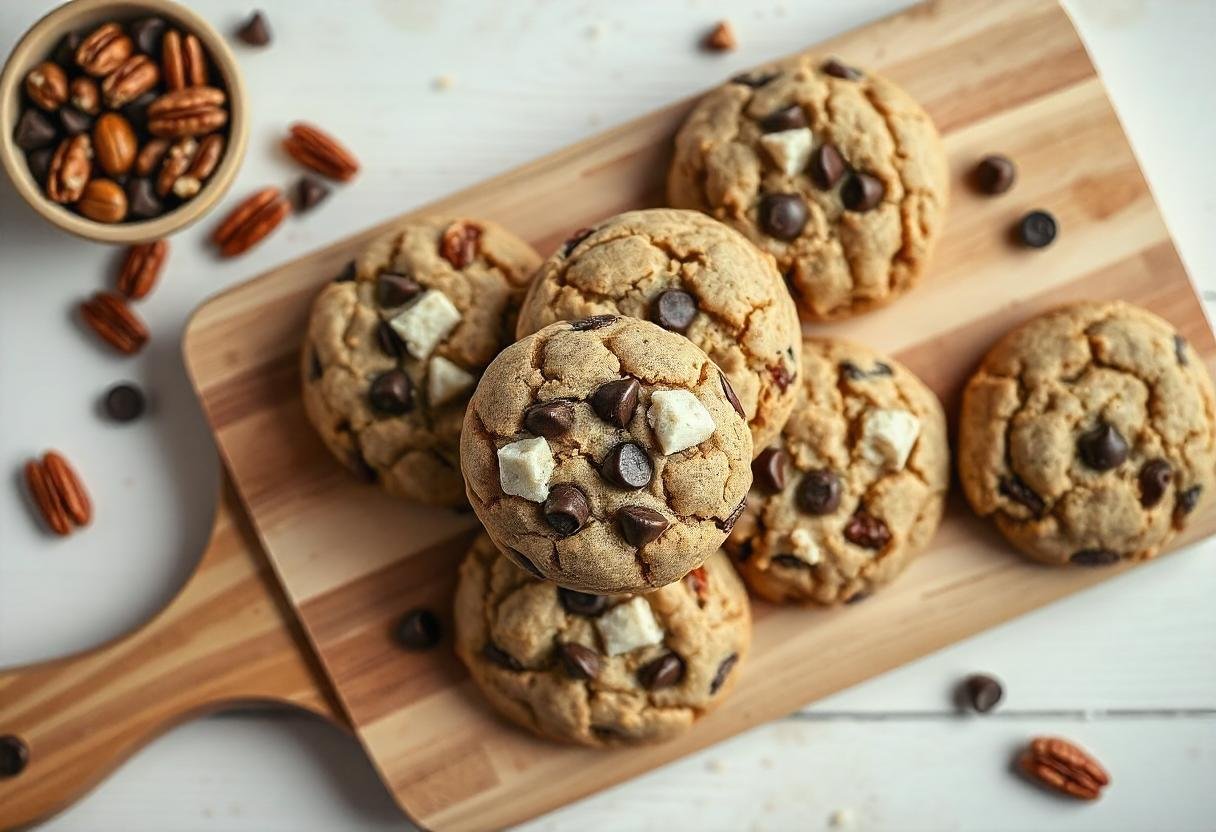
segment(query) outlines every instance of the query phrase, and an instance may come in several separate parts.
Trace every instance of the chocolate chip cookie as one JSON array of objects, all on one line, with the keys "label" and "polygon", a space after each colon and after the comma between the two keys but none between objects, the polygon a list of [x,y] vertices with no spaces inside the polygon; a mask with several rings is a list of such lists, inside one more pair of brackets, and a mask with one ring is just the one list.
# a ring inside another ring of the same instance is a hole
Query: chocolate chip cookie
[{"label": "chocolate chip cookie", "polygon": [[964,391],[959,430],[959,471],[966,495],[976,513],[992,517],[1003,534],[1029,557],[1054,565],[1098,566],[1153,557],[1210,495],[1216,475],[1216,401],[1204,362],[1165,320],[1129,303],[1080,303],[1047,313],[1010,332],[987,355]]},{"label": "chocolate chip cookie", "polygon": [[455,506],[466,502],[457,453],[465,406],[483,368],[512,338],[519,301],[540,258],[528,245],[492,222],[437,219],[411,220],[373,242],[345,273],[324,287],[314,302],[302,355],[303,398],[308,417],[331,452],[362,480],[379,482],[388,492],[429,504]]},{"label": "chocolate chip cookie", "polygon": [[756,450],[775,439],[794,404],[800,372],[799,346],[801,334],[797,311],[770,256],[758,250],[737,232],[698,212],[664,209],[625,212],[578,233],[543,264],[529,290],[519,316],[518,335],[522,337],[558,320],[574,320],[600,314],[621,314],[652,321],[665,329],[683,334],[706,353],[726,373],[748,420]]},{"label": "chocolate chip cookie", "polygon": [[668,180],[670,205],[701,210],[731,225],[775,257],[805,317],[817,320],[842,318],[885,304],[916,285],[943,224],[949,189],[947,163],[933,122],[915,101],[885,78],[832,61],[802,55],[740,76],[702,98],[678,133]]},{"label": "chocolate chip cookie", "polygon": [[499,553],[487,536],[476,540],[461,568],[455,599],[456,650],[485,696],[503,715],[547,738],[600,747],[632,745],[665,740],[683,732],[722,699],[734,681],[750,640],[750,612],[746,592],[726,557],[719,551],[683,580],[644,595],[590,595],[558,587],[528,574]]},{"label": "chocolate chip cookie", "polygon": [[749,587],[767,600],[829,604],[858,601],[898,575],[916,553],[925,547],[940,522],[949,480],[949,452],[944,415],[937,397],[902,365],[869,349],[834,339],[806,338],[802,350],[804,377],[800,399],[778,442],[762,450],[753,464],[754,480],[747,507],[727,545]]},{"label": "chocolate chip cookie", "polygon": [[644,320],[606,315],[551,325],[505,349],[487,368],[468,406],[461,442],[461,462],[470,503],[496,544],[521,567],[565,587],[598,593],[646,591],[678,580],[718,549],[739,515],[750,482],[751,438],[741,406],[721,370],[690,340]]}]

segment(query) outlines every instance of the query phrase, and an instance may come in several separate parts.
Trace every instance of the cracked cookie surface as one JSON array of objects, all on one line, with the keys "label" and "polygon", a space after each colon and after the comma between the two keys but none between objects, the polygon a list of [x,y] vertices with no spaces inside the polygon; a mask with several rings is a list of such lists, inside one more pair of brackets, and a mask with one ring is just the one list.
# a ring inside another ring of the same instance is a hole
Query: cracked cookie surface
[{"label": "cracked cookie surface", "polygon": [[518,304],[540,259],[530,246],[492,222],[432,218],[409,221],[372,242],[348,271],[322,289],[314,302],[302,355],[303,398],[308,417],[333,455],[361,479],[373,480],[390,493],[428,504],[458,506],[466,502],[459,467],[459,438],[465,406],[480,372],[512,338]]},{"label": "cracked cookie surface", "polygon": [[522,337],[559,320],[575,320],[599,314],[620,314],[652,321],[669,330],[680,332],[704,351],[726,373],[749,421],[755,450],[775,439],[794,405],[800,373],[799,347],[801,332],[796,309],[772,258],[754,247],[736,231],[698,212],[666,209],[625,212],[573,237],[542,265],[521,307],[517,334]]},{"label": "cracked cookie surface", "polygon": [[456,650],[486,698],[505,717],[547,738],[599,747],[625,746],[666,740],[682,733],[724,697],[736,678],[752,634],[747,594],[725,555],[719,551],[685,579],[644,595],[595,596],[564,590],[532,576],[505,558],[485,535],[476,540],[461,567],[455,599]]},{"label": "cracked cookie surface", "polygon": [[965,388],[959,426],[959,470],[966,496],[977,514],[992,517],[1003,534],[1028,556],[1048,564],[1092,566],[1153,557],[1210,495],[1216,475],[1216,409],[1211,381],[1202,360],[1165,320],[1129,303],[1081,303],[1049,312],[1010,332],[991,350]]},{"label": "cracked cookie surface", "polygon": [[757,69],[707,94],[692,111],[676,137],[675,154],[668,174],[668,201],[674,207],[699,209],[735,227],[775,257],[805,318],[820,320],[846,317],[887,303],[917,284],[943,223],[948,199],[948,168],[932,119],[906,93],[882,77],[810,56],[800,56]]},{"label": "cracked cookie surface", "polygon": [[676,581],[718,549],[736,520],[751,480],[751,436],[720,369],[691,341],[648,322],[626,317],[604,316],[554,324],[508,347],[487,367],[467,410],[461,441],[461,462],[470,503],[496,544],[519,565],[563,586],[598,593],[644,591]]},{"label": "cracked cookie surface", "polygon": [[830,604],[860,600],[897,576],[931,538],[940,522],[949,480],[949,452],[944,415],[937,397],[904,366],[865,347],[834,339],[806,338],[802,350],[804,377],[801,397],[778,442],[762,451],[754,465],[755,477],[747,508],[726,545],[750,589],[770,601]]}]

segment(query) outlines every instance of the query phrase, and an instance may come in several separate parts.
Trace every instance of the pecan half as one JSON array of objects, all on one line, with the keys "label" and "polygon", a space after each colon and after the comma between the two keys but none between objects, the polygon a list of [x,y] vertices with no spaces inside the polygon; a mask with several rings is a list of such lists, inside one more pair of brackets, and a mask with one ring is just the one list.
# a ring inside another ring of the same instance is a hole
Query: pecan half
[{"label": "pecan half", "polygon": [[192,34],[183,35],[175,30],[169,30],[162,38],[162,62],[166,87],[171,91],[181,90],[192,86],[204,86],[207,82],[208,70],[205,52],[198,38]]},{"label": "pecan half", "polygon": [[100,292],[81,304],[80,310],[84,322],[105,341],[119,351],[129,355],[137,353],[147,342],[149,336],[146,327],[135,315],[120,296],[110,293]]},{"label": "pecan half", "polygon": [[112,22],[101,25],[80,42],[75,54],[77,64],[87,73],[96,77],[106,76],[118,68],[134,51],[133,43],[118,24]]},{"label": "pecan half", "polygon": [[142,177],[148,176],[158,167],[165,156],[170,146],[169,139],[157,138],[149,141],[139,152],[135,159],[134,168],[136,174]]},{"label": "pecan half", "polygon": [[87,525],[93,516],[91,502],[85,489],[78,476],[62,455],[50,450],[39,460],[28,460],[24,467],[24,478],[31,497],[40,514],[50,529],[61,536],[71,533],[73,523],[79,526]]},{"label": "pecan half", "polygon": [[46,183],[47,196],[53,201],[62,204],[74,203],[79,199],[90,177],[93,154],[91,140],[87,132],[62,140],[52,157]]},{"label": "pecan half", "polygon": [[1078,799],[1093,800],[1099,797],[1101,789],[1110,782],[1109,775],[1097,761],[1077,746],[1063,739],[1050,737],[1037,737],[1020,756],[1018,764],[1023,773],[1040,784],[1059,792]]},{"label": "pecan half", "polygon": [[134,163],[137,153],[137,139],[134,131],[127,119],[117,112],[107,112],[100,117],[94,125],[92,135],[94,151],[97,162],[110,176],[118,177],[128,172]]},{"label": "pecan half", "polygon": [[100,111],[101,95],[97,84],[91,77],[81,76],[73,79],[70,84],[70,101],[73,106],[86,114],[95,115]]},{"label": "pecan half", "polygon": [[291,211],[291,203],[277,187],[267,187],[257,192],[236,207],[212,234],[212,242],[220,248],[220,254],[226,258],[240,254],[260,242],[274,230]]},{"label": "pecan half", "polygon": [[47,61],[32,68],[25,78],[25,91],[30,100],[41,109],[52,112],[56,110],[68,100],[69,88],[67,76],[57,64]]},{"label": "pecan half", "polygon": [[226,99],[224,92],[213,87],[199,86],[186,88],[164,94],[150,104],[147,111],[149,132],[155,136],[175,138],[200,135],[214,131],[227,123],[228,113],[222,106]]},{"label": "pecan half", "polygon": [[172,186],[172,192],[181,199],[189,198],[197,194],[203,184],[211,175],[217,166],[224,147],[224,138],[218,134],[212,134],[201,140],[186,171],[176,179]]},{"label": "pecan half", "polygon": [[131,246],[128,250],[117,278],[116,288],[119,293],[130,299],[138,299],[148,295],[158,279],[168,253],[168,243],[164,239]]},{"label": "pecan half", "polygon": [[299,163],[325,176],[342,181],[347,181],[354,177],[359,169],[359,163],[352,153],[336,140],[313,125],[298,122],[290,126],[290,134],[283,142],[284,149]]},{"label": "pecan half", "polygon": [[161,75],[155,63],[147,55],[137,54],[131,56],[113,72],[106,76],[101,85],[101,91],[107,105],[114,109],[119,109],[155,87]]},{"label": "pecan half", "polygon": [[177,183],[190,167],[199,145],[192,137],[182,137],[172,144],[165,155],[155,185],[156,194],[163,198],[173,191]]},{"label": "pecan half", "polygon": [[440,253],[446,259],[457,269],[462,269],[474,260],[477,255],[482,229],[478,226],[463,219],[450,224],[441,237]]}]

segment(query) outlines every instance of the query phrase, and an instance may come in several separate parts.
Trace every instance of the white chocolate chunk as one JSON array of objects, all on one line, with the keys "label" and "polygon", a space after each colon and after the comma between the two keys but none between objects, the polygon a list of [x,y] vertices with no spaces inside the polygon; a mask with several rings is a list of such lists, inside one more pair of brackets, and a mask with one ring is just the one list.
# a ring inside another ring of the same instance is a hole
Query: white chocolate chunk
[{"label": "white chocolate chunk", "polygon": [[816,564],[822,561],[822,552],[807,530],[802,528],[796,528],[789,535],[790,548],[795,556],[809,564]]},{"label": "white chocolate chunk", "polygon": [[759,140],[774,162],[787,176],[794,176],[805,168],[811,154],[813,138],[810,128],[803,127],[764,134]]},{"label": "white chocolate chunk", "polygon": [[525,498],[537,502],[543,502],[549,495],[549,480],[555,468],[555,462],[547,442],[542,436],[514,442],[498,449],[500,485],[504,493]]},{"label": "white chocolate chunk", "polygon": [[623,654],[638,648],[661,643],[664,637],[663,631],[655,618],[650,606],[642,597],[636,596],[629,601],[618,605],[595,619],[595,624],[603,642],[606,654],[612,656]]},{"label": "white chocolate chunk", "polygon": [[670,455],[695,446],[709,438],[714,432],[716,427],[711,415],[697,397],[687,390],[678,389],[657,391],[652,394],[648,414],[648,422],[657,435],[664,454]]},{"label": "white chocolate chunk", "polygon": [[474,386],[476,382],[476,377],[443,356],[433,356],[429,363],[427,378],[427,387],[428,401],[432,407],[444,404],[456,398]]},{"label": "white chocolate chunk", "polygon": [[429,290],[420,295],[416,301],[389,321],[392,327],[402,339],[411,355],[421,359],[427,358],[438,344],[457,326],[461,319],[461,313],[441,291]]},{"label": "white chocolate chunk", "polygon": [[920,420],[908,411],[896,409],[871,409],[864,416],[860,446],[861,455],[868,462],[894,470],[902,470],[919,436]]}]

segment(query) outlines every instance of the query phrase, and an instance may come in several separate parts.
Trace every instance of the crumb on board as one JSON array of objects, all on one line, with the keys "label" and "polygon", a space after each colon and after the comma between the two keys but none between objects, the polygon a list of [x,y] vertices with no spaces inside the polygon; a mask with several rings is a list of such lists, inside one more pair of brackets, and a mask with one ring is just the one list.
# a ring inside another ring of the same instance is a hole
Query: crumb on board
[{"label": "crumb on board", "polygon": [[829,818],[829,824],[832,829],[847,829],[853,827],[855,820],[855,812],[849,808],[842,808],[834,811]]},{"label": "crumb on board", "polygon": [[708,32],[703,41],[703,45],[706,50],[716,52],[723,52],[733,50],[737,45],[737,40],[732,26],[728,20],[721,20]]},{"label": "crumb on board", "polygon": [[432,83],[434,89],[441,92],[449,89],[454,85],[455,81],[454,77],[448,74],[443,74],[435,78]]}]

